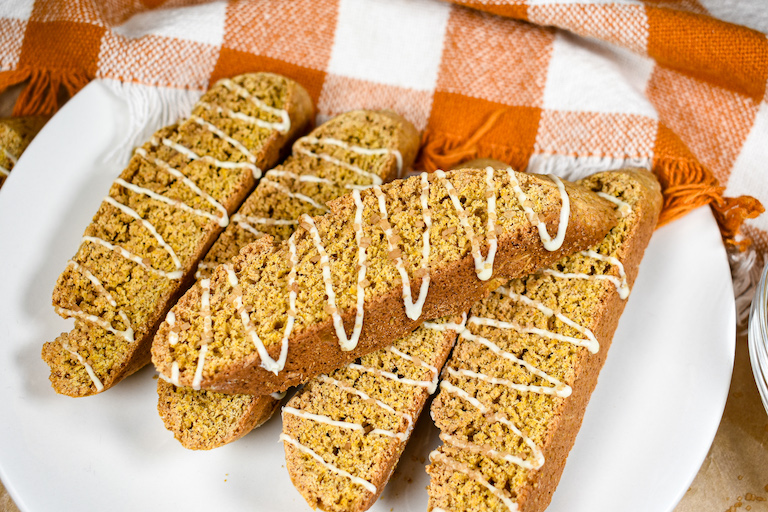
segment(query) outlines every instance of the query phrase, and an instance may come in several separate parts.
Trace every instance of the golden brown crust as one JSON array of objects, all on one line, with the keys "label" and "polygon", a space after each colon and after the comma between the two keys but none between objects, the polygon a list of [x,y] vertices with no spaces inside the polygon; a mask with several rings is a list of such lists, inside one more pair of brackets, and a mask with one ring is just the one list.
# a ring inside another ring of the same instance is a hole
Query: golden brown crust
[{"label": "golden brown crust", "polygon": [[[411,433],[406,426],[399,425],[408,434],[402,442],[396,438],[341,429],[288,413],[283,413],[283,433],[310,449],[327,462],[368,482],[376,488],[376,492],[371,492],[342,475],[329,471],[289,442],[284,442],[287,469],[294,485],[311,506],[329,512],[362,512],[370,508],[379,497],[394,470]],[[370,431],[375,428],[387,430],[393,427],[381,425],[380,408],[339,390],[335,385],[314,378],[285,405],[303,412],[323,415],[335,420],[365,423]],[[346,367],[330,373],[330,377],[385,403],[400,413],[408,414],[415,424],[430,394],[427,389],[405,384],[399,384],[387,378]],[[432,332],[426,327],[422,327],[392,344],[399,350],[440,370],[447,359],[457,335],[455,330]],[[418,365],[406,362],[383,349],[362,359],[359,364],[368,367],[388,371],[394,366],[405,377],[417,380],[433,379],[432,371]],[[438,325],[448,321],[460,325],[462,317],[437,320]]]},{"label": "golden brown crust", "polygon": [[[597,383],[598,375],[606,360],[613,336],[626,303],[615,289],[611,289],[600,312],[596,315],[599,319],[593,331],[600,344],[600,351],[596,354],[590,354],[586,351],[582,351],[576,367],[577,376],[572,386],[573,394],[566,400],[555,424],[551,427],[549,439],[544,448],[545,465],[534,475],[518,500],[520,512],[540,512],[546,509],[562,474],[568,454],[572,448],[581,425],[587,405]],[[637,212],[640,222],[634,225],[616,257],[623,262],[629,286],[633,286],[638,273],[640,262],[657,223],[662,203],[662,198],[658,182],[652,174],[642,169],[627,169],[619,172],[630,174],[638,184],[640,193]],[[611,173],[598,173],[578,183],[595,191],[602,189],[601,182],[610,180]]]},{"label": "golden brown crust", "polygon": [[[84,312],[113,325],[127,326],[118,313],[128,311],[134,332],[134,342],[76,316],[74,329],[43,345],[42,357],[51,368],[50,380],[56,392],[72,396],[86,396],[100,392],[77,355],[91,367],[105,390],[149,363],[152,337],[169,309],[192,283],[196,266],[222,229],[219,223],[149,199],[115,183],[110,190],[110,196],[151,218],[152,222],[178,254],[183,275],[179,280],[167,279],[148,271],[114,251],[92,242],[82,243],[73,261],[95,274],[118,303],[113,307],[83,274],[69,265],[61,275],[53,292],[53,303],[64,317],[74,316],[64,310]],[[159,142],[163,138],[176,141],[194,141],[203,147],[213,139],[220,145],[214,148],[218,157],[227,160],[229,153],[221,153],[226,144],[194,122],[189,120],[177,126],[166,127],[156,132],[156,139],[141,148],[152,158],[158,157],[172,167],[183,169],[184,174],[204,189],[219,195],[219,202],[229,214],[235,211],[256,183],[252,171],[229,172],[221,178]],[[283,105],[291,120],[291,127],[285,135],[274,129],[260,140],[251,129],[250,149],[259,168],[272,167],[281,149],[302,132],[311,120],[312,109],[307,91],[294,82],[270,73],[238,76],[234,80],[247,85],[249,81],[275,88],[284,83]],[[106,240],[139,254],[153,267],[171,271],[173,267],[164,250],[153,251],[154,240],[147,230],[113,205],[103,202],[84,234]],[[208,205],[188,187],[146,157],[135,155],[119,178],[130,184],[180,195],[177,199],[198,205]],[[233,102],[218,82],[200,101],[215,103],[219,96]],[[223,120],[230,129],[245,133],[242,126],[231,120]],[[199,102],[192,113],[199,116],[209,115]]]},{"label": "golden brown crust", "polygon": [[[597,375],[605,360],[610,343],[626,301],[621,299],[615,286],[604,281],[594,286],[574,284],[582,281],[564,279],[557,288],[559,295],[549,303],[548,307],[567,308],[576,303],[577,308],[569,312],[582,320],[577,323],[591,330],[599,343],[599,351],[593,355],[585,348],[557,348],[558,354],[552,361],[561,360],[560,365],[552,363],[552,371],[572,388],[572,394],[566,398],[530,393],[517,395],[515,408],[500,409],[501,413],[513,418],[542,451],[544,464],[538,469],[524,469],[511,463],[493,462],[486,471],[497,481],[500,495],[506,494],[518,505],[520,512],[541,512],[548,506],[582,421],[587,403],[597,381]],[[623,262],[628,284],[632,286],[636,277],[640,261],[656,224],[661,207],[660,188],[655,178],[645,170],[626,170],[615,172],[599,173],[578,182],[581,187],[627,198],[634,206],[630,224],[621,223],[598,246],[606,248],[615,247],[614,256]],[[430,507],[446,507],[448,502],[458,507],[456,500],[469,511],[476,512],[489,505],[486,498],[498,503],[498,496],[485,497],[469,491],[458,492],[454,480],[456,473],[438,458],[427,468],[431,476],[430,493]],[[467,403],[442,391],[433,403],[433,418],[444,433],[458,432],[467,436],[467,425],[473,425],[480,432],[492,432],[493,425],[482,420],[479,427],[470,419],[457,421],[456,404]],[[544,343],[544,339],[526,338],[512,330],[506,339],[498,332],[492,334],[512,350],[541,355],[541,347],[559,347],[570,344]],[[496,298],[474,306],[479,311],[492,311],[492,317],[505,321],[521,321],[522,309],[505,309],[500,299]],[[545,278],[538,275],[508,283],[533,295],[552,288]],[[486,456],[472,455],[447,443],[438,451],[451,457],[463,457],[474,468],[489,460]],[[466,346],[457,346],[452,364],[462,365],[467,359]],[[584,256],[576,255],[558,262],[558,267],[566,268]],[[519,383],[520,376],[514,377],[507,377]],[[511,440],[505,440],[501,446],[508,446]],[[522,378],[531,375],[522,371]],[[543,354],[553,354],[544,349]],[[528,421],[519,420],[524,415]]]},{"label": "golden brown crust", "polygon": [[[473,259],[466,247],[456,261],[430,263],[431,286],[419,321],[406,317],[399,285],[381,284],[389,290],[365,300],[365,320],[357,348],[347,352],[341,350],[329,315],[323,320],[293,331],[289,344],[288,359],[285,368],[276,375],[259,366],[260,360],[255,350],[232,364],[216,364],[216,371],[203,371],[202,387],[222,392],[264,394],[287,389],[316,375],[337,368],[354,359],[384,346],[388,340],[396,339],[416,328],[424,319],[452,315],[467,309],[488,292],[494,280],[480,281],[475,272]],[[589,247],[602,238],[615,223],[616,214],[612,204],[581,188],[566,183],[571,205],[570,220],[563,244],[559,250],[550,252],[543,248],[538,229],[525,219],[522,210],[507,210],[517,222],[500,217],[499,223],[507,223],[501,235],[493,272],[494,277],[512,277],[521,276],[555,262],[563,256]],[[550,233],[555,233],[559,224],[561,200],[554,183],[548,178],[519,173],[517,178],[535,201],[543,201],[539,215]],[[267,261],[288,262],[289,258],[287,245],[276,247],[263,239],[246,247],[235,261],[235,270],[247,276]],[[353,197],[345,196],[329,204],[332,213],[315,219],[319,232],[327,232],[352,222],[355,212]],[[212,303],[218,309],[214,314],[217,322],[235,318],[228,294],[231,289],[226,271],[219,267],[212,281]],[[188,350],[181,342],[171,350],[168,340],[169,326],[165,323],[158,332],[153,345],[153,361],[160,372],[170,377],[175,350]],[[466,169],[447,173],[458,191],[479,195],[474,204],[485,204],[484,187],[485,171]],[[173,308],[177,317],[191,319],[198,317],[201,289],[195,286]],[[390,196],[413,202],[418,201],[418,193],[413,197],[419,177],[382,186]],[[188,364],[181,364],[180,383],[191,385],[194,368],[191,357]],[[503,186],[499,197],[501,208],[506,204],[516,204],[511,187]],[[348,333],[354,321],[355,307],[339,310]],[[374,211],[376,198],[371,191],[363,191],[362,196],[367,212]],[[312,242],[306,230],[298,230],[301,237],[296,243],[306,249]],[[281,346],[276,342],[266,347],[272,358],[277,358]],[[439,196],[430,196],[430,209],[441,207]],[[412,277],[413,290],[419,290],[421,278]],[[256,288],[242,286],[243,294],[255,293]],[[184,334],[191,339],[200,339],[195,330]],[[506,174],[499,171],[496,178],[506,184]],[[419,206],[413,206],[412,216],[419,215]],[[449,212],[452,206],[444,206],[444,212]],[[324,304],[314,304],[314,308],[322,308]]]}]

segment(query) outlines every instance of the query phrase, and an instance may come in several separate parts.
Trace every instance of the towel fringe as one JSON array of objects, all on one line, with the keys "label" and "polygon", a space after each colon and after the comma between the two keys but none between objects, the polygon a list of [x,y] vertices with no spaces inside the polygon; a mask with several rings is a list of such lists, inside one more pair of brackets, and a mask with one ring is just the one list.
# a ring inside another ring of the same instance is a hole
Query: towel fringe
[{"label": "towel fringe", "polygon": [[737,318],[737,325],[740,333],[744,333],[748,326],[748,319],[752,300],[761,276],[761,272],[765,263],[764,259],[760,257],[754,247],[750,247],[746,250],[741,250],[735,246],[731,246],[728,250],[728,256],[731,269]]},{"label": "towel fringe", "polygon": [[110,79],[104,79],[100,81],[118,97],[125,99],[128,112],[127,133],[121,142],[105,157],[109,160],[117,160],[122,163],[127,163],[135,147],[139,146],[146,141],[160,128],[177,122],[182,118],[189,116],[195,102],[200,98],[203,91],[151,86],[134,83],[128,83]]},{"label": "towel fringe", "polygon": [[50,115],[54,114],[65,100],[71,97],[88,84],[92,77],[78,70],[64,69],[43,69],[26,67],[16,70],[0,72],[0,94],[10,87],[24,82],[28,82],[22,91],[14,107],[13,116]]}]

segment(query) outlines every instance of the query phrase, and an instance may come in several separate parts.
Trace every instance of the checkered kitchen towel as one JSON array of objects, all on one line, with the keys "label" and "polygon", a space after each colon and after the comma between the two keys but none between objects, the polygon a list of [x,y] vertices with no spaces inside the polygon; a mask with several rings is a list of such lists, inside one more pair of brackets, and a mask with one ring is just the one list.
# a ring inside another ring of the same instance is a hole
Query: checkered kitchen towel
[{"label": "checkered kitchen towel", "polygon": [[[355,108],[389,108],[403,114],[423,132],[423,148],[417,166],[429,170],[449,166],[471,157],[493,157],[507,162],[516,168],[555,173],[571,178],[628,164],[654,169],[665,191],[664,223],[700,205],[711,204],[727,244],[746,246],[743,234],[752,239],[760,255],[768,253],[768,219],[759,202],[743,193],[768,202],[768,94],[768,11],[763,0],[732,2],[689,0],[674,3],[657,0],[466,0],[453,3],[430,0],[257,0],[203,2],[196,0],[2,0],[0,8],[0,90],[29,79],[16,107],[16,114],[52,113],[63,91],[71,95],[93,78],[103,79],[133,99],[132,115],[138,137],[149,116],[156,115],[171,123],[216,79],[258,69],[280,73],[301,82],[317,103],[320,119]],[[744,270],[754,260],[741,257]]]}]

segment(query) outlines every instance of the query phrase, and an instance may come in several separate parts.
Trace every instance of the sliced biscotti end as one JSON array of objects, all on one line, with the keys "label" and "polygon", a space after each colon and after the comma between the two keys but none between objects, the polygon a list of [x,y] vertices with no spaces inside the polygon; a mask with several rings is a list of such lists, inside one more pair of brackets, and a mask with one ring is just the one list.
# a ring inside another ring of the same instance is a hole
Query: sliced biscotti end
[{"label": "sliced biscotti end", "polygon": [[218,267],[210,283],[210,305],[183,300],[173,311],[177,319],[192,327],[182,332],[163,326],[155,339],[155,365],[170,379],[175,362],[180,384],[190,386],[199,370],[201,387],[223,392],[262,394],[283,390],[322,372],[329,371],[385,345],[417,327],[424,319],[444,316],[465,310],[486,293],[494,277],[518,277],[599,241],[616,222],[616,211],[610,202],[585,189],[542,176],[489,169],[427,174],[360,191],[331,202],[332,212],[318,218],[302,217],[294,235],[272,251],[243,252],[229,269]]},{"label": "sliced biscotti end", "polygon": [[630,289],[637,274],[638,265],[657,220],[661,204],[660,188],[651,174],[640,170],[599,173],[578,183],[582,186],[610,197],[621,216],[617,225],[597,244],[523,278],[514,279],[472,307],[470,317],[444,373],[441,389],[432,406],[432,416],[441,432],[442,446],[430,456],[430,508],[446,510],[519,510],[523,512],[540,512],[548,505],[574,441]]},{"label": "sliced biscotti end", "polygon": [[[74,332],[47,345],[45,351],[55,381],[63,384],[55,390],[65,393],[76,388],[90,394],[106,389],[149,361],[149,346],[155,330],[170,307],[191,282],[197,263],[229,220],[229,216],[245,198],[265,166],[273,164],[275,152],[308,123],[311,112],[306,103],[306,92],[292,82],[274,75],[264,76],[256,74],[219,81],[198,103],[190,117],[178,124],[158,130],[150,140],[136,150],[127,167],[115,181],[84,234],[80,247],[58,279],[53,295],[53,304],[59,316],[76,318]],[[95,376],[92,380],[84,371],[70,372],[70,367],[84,364],[81,359],[90,365]],[[78,382],[64,385],[60,375],[72,375]]]},{"label": "sliced biscotti end", "polygon": [[159,378],[157,387],[158,397],[158,412],[165,426],[185,448],[193,450],[208,450],[222,446],[240,438],[269,419],[278,407],[280,401],[269,395],[262,396],[225,394],[202,390],[196,391],[189,388],[178,387]]},{"label": "sliced biscotti end", "polygon": [[386,348],[363,357],[358,361],[334,372],[313,379],[287,403],[283,410],[283,439],[286,455],[286,467],[295,486],[311,506],[329,512],[361,512],[370,508],[384,488],[396,465],[427,398],[435,389],[439,371],[448,356],[462,322],[461,316],[428,323]]}]

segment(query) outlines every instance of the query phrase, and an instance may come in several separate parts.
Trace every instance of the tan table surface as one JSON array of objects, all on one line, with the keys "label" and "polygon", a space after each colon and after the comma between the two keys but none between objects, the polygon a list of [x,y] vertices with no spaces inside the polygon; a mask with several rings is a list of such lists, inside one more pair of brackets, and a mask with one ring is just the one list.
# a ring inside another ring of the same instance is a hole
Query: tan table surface
[{"label": "tan table surface", "polygon": [[[723,418],[711,448],[693,483],[674,512],[707,512],[711,511],[726,512],[768,512],[768,416],[763,407],[753,378],[747,349],[746,336],[738,336],[733,377]],[[0,512],[19,512],[4,487],[0,483]]]}]

